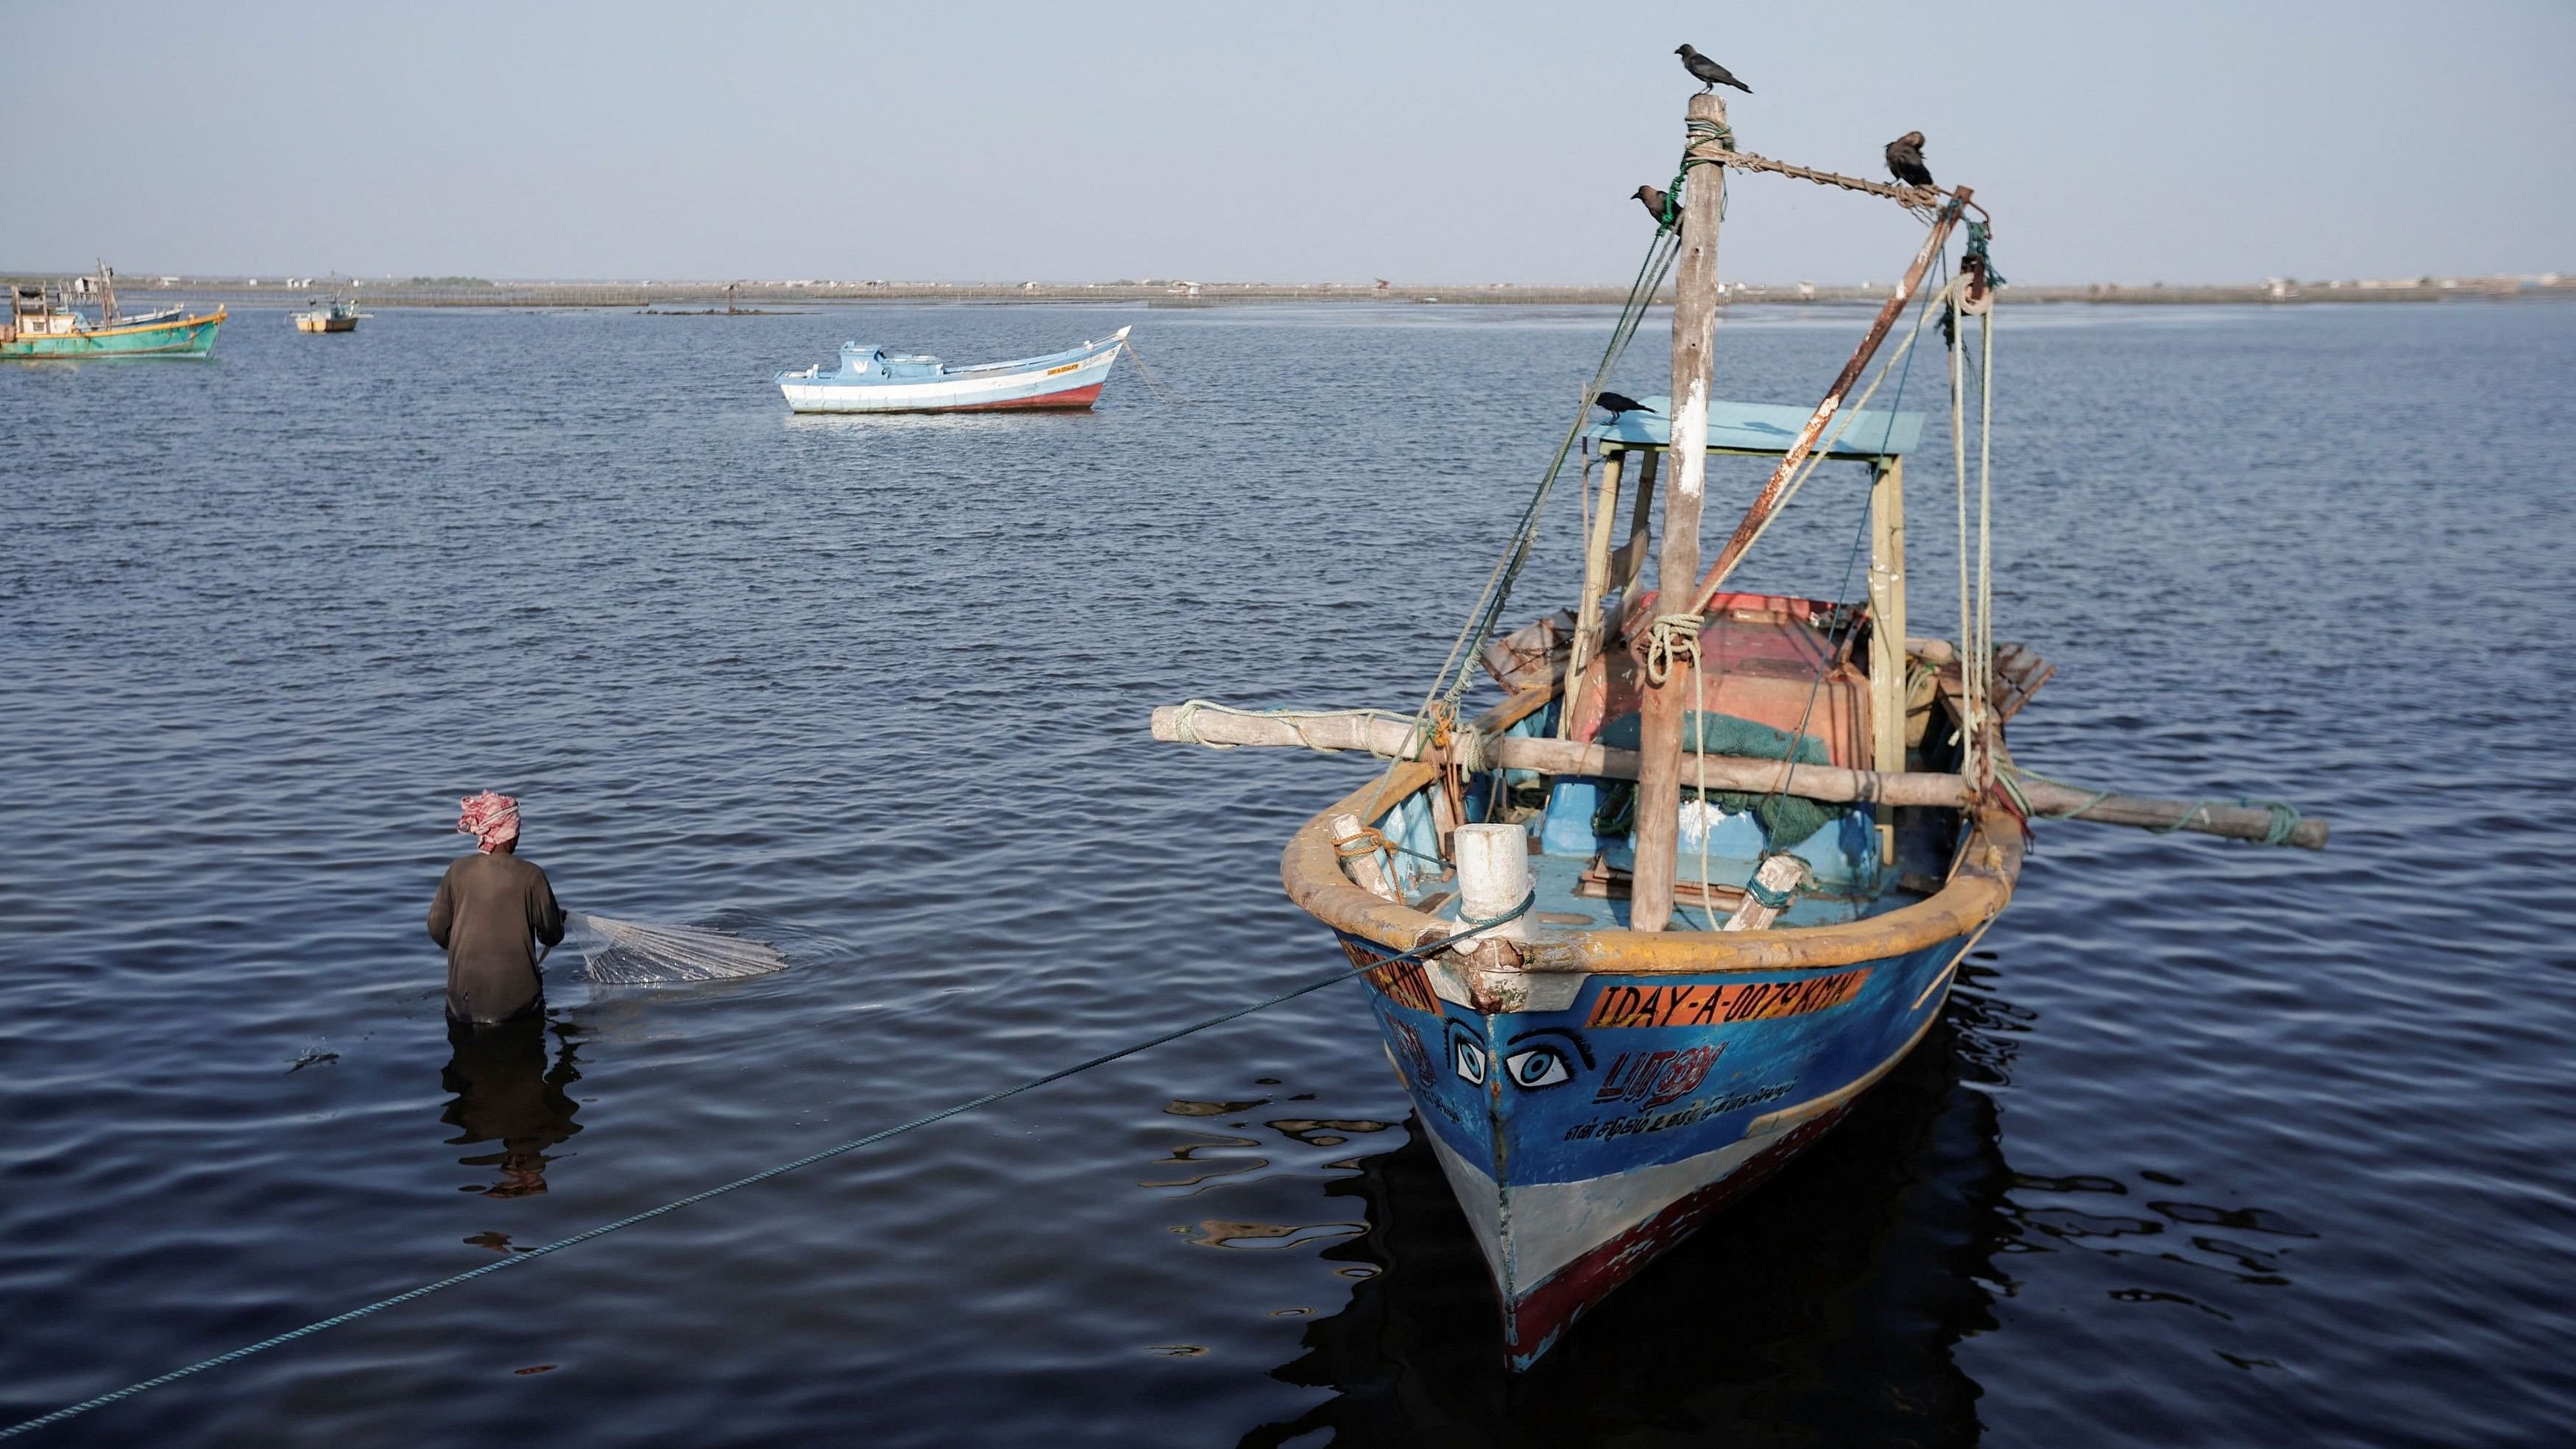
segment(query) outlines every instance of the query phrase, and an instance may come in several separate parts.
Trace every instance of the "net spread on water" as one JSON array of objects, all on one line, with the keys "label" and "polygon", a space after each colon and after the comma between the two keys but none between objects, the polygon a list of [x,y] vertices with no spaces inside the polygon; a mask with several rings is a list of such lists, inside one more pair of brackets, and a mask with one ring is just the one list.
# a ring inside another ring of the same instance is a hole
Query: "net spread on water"
[{"label": "net spread on water", "polygon": [[773,946],[711,929],[621,921],[583,913],[567,913],[567,925],[582,938],[573,944],[583,960],[579,978],[593,983],[615,985],[724,980],[770,973],[786,967],[787,959]]}]

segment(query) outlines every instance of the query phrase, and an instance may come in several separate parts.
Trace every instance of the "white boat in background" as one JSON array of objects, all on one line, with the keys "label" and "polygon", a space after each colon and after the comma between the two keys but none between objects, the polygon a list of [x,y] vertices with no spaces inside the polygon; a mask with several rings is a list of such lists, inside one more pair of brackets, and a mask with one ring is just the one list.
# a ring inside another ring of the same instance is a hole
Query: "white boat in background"
[{"label": "white boat in background", "polygon": [[1131,329],[1124,326],[1110,337],[1048,356],[954,368],[931,356],[892,354],[879,347],[852,342],[842,345],[839,370],[823,374],[818,364],[802,371],[780,372],[776,379],[792,411],[799,414],[1044,410],[1087,410],[1097,401],[1107,375]]}]

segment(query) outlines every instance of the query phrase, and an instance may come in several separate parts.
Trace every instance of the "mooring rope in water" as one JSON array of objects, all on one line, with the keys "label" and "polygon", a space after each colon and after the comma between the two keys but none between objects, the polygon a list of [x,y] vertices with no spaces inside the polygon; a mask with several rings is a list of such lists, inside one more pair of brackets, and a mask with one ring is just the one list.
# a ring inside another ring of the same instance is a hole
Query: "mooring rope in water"
[{"label": "mooring rope in water", "polygon": [[1144,361],[1132,337],[1124,340],[1123,349],[1152,396],[1159,402],[1169,405],[1196,406],[1193,401],[1161,381]]},{"label": "mooring rope in water", "polygon": [[1459,931],[1379,961],[1338,971],[1273,996],[864,1136],[566,1237],[311,1323],[1,1429],[2,1440],[44,1428],[168,1384],[636,1225],[1065,1079],[1360,976],[1418,960],[1521,918],[1534,907],[1534,891],[1509,911],[1490,919],[1463,920]]}]

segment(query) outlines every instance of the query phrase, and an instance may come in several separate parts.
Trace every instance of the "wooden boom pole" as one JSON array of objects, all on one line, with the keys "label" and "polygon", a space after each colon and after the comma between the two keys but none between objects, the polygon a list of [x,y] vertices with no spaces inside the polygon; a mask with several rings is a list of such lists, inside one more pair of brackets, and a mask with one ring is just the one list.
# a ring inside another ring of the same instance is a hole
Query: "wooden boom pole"
[{"label": "wooden boom pole", "polygon": [[[1704,163],[1693,173],[1686,158],[1683,215],[1672,327],[1669,462],[1663,493],[1664,533],[1658,558],[1659,613],[1683,610],[1699,566],[1712,353],[1718,301],[1718,246],[1724,188],[1722,168]],[[1664,930],[1673,909],[1679,819],[1681,723],[1697,655],[1695,636],[1685,666],[1680,650],[1667,650],[1673,662],[1660,683],[1650,680],[1641,707],[1641,750],[1631,928],[1651,932]],[[1712,93],[1690,98],[1687,155],[1718,150],[1726,119],[1725,103]]]},{"label": "wooden boom pole", "polygon": [[1806,460],[1863,371],[1920,286],[1921,282],[1973,192],[1963,185],[1951,192],[1913,261],[1867,333],[1785,455],[1694,592],[1689,607],[1694,613],[1705,608],[1779,505],[1787,484]]}]

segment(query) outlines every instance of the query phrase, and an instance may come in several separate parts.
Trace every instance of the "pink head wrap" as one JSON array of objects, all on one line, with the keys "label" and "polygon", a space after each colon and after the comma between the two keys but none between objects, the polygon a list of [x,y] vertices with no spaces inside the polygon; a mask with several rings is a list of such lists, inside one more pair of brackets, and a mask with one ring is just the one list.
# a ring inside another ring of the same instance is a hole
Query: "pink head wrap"
[{"label": "pink head wrap", "polygon": [[460,799],[460,818],[456,827],[459,832],[474,834],[478,839],[478,849],[489,854],[515,841],[519,833],[518,802],[513,798],[487,790],[476,796]]}]

